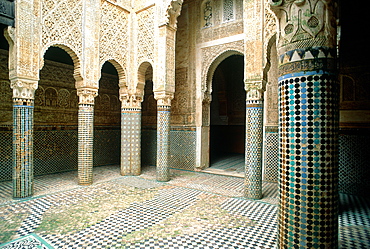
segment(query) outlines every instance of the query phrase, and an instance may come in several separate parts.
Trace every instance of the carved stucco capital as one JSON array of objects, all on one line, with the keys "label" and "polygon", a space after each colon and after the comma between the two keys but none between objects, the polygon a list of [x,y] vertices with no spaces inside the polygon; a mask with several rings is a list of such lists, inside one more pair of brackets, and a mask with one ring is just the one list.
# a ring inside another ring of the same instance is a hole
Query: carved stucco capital
[{"label": "carved stucco capital", "polygon": [[183,2],[183,0],[171,0],[165,2],[166,12],[164,16],[162,22],[161,20],[160,26],[164,25],[168,25],[170,27],[174,29],[177,29],[177,17],[180,15]]},{"label": "carved stucco capital", "polygon": [[266,82],[262,80],[258,80],[254,81],[247,81],[245,82],[246,100],[263,100],[263,94],[265,90],[266,86]]},{"label": "carved stucco capital", "polygon": [[330,47],[335,47],[336,41],[336,32],[335,1],[331,0],[270,0],[270,8],[275,14],[278,20],[278,46],[280,49],[280,54],[289,51],[300,48],[321,46]]},{"label": "carved stucco capital", "polygon": [[174,93],[170,92],[162,91],[158,91],[160,92],[154,92],[154,97],[157,101],[157,106],[171,106],[171,101],[174,97]]},{"label": "carved stucco capital", "polygon": [[94,99],[98,94],[98,89],[88,88],[79,88],[81,89],[77,89],[77,94],[79,97],[79,104],[83,104],[94,105]]},{"label": "carved stucco capital", "polygon": [[121,88],[120,91],[120,95],[121,107],[124,108],[130,108],[141,109],[141,104],[143,101],[143,91],[138,91],[134,93],[130,93],[127,88]]},{"label": "carved stucco capital", "polygon": [[13,99],[26,99],[33,100],[34,98],[35,90],[37,89],[38,85],[38,80],[28,79],[24,79],[16,78],[11,80],[10,86],[13,90]]},{"label": "carved stucco capital", "polygon": [[202,93],[202,103],[205,104],[210,104],[212,100],[212,94],[210,92],[206,91],[205,91],[203,92]]}]

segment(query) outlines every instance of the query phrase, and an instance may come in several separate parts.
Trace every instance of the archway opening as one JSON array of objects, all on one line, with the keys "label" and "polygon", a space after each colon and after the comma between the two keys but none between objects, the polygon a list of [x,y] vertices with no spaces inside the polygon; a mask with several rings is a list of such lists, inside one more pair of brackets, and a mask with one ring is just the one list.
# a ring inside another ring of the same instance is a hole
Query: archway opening
[{"label": "archway opening", "polygon": [[57,47],[51,47],[44,53],[44,65],[40,72],[39,86],[35,93],[34,126],[34,171],[35,175],[47,174],[67,171],[76,170],[78,165],[78,99],[75,87],[74,68],[72,59],[68,53],[62,49]]},{"label": "archway opening", "polygon": [[142,106],[142,121],[141,144],[141,160],[142,168],[149,166],[156,166],[157,140],[157,104],[154,98],[153,85],[153,68],[149,64],[145,70],[140,70],[139,75],[139,84],[145,84],[144,89],[144,96]]},{"label": "archway opening", "polygon": [[117,175],[119,170],[120,158],[120,149],[121,141],[120,143],[121,129],[121,116],[119,94],[119,78],[118,73],[114,65],[111,62],[107,61],[103,64],[101,71],[101,77],[99,81],[99,90],[98,95],[95,99],[94,114],[94,127],[93,166],[104,166],[111,165],[115,168],[117,168]]},{"label": "archway opening", "polygon": [[6,25],[0,24],[0,114],[0,148],[0,182],[6,180],[12,180],[12,170],[13,166],[12,149],[13,151],[12,138],[13,120],[12,118],[13,112],[12,89],[10,88],[9,73],[9,68],[8,64],[9,60],[9,45],[4,35],[4,31],[7,27]]},{"label": "archway opening", "polygon": [[215,70],[212,81],[212,101],[210,107],[210,167],[229,171],[244,172],[245,136],[245,98],[246,98],[243,81],[244,77],[244,56],[240,55],[232,55],[221,62]]}]

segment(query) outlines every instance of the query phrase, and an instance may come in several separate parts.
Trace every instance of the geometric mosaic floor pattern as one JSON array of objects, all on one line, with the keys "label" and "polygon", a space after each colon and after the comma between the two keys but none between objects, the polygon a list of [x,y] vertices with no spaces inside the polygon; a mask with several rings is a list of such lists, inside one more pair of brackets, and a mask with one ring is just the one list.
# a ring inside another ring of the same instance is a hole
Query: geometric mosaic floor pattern
[{"label": "geometric mosaic floor pattern", "polygon": [[[109,166],[93,170],[100,175],[91,186],[79,186],[71,181],[72,172],[42,177],[42,188],[37,189],[33,198],[22,200],[11,200],[11,191],[7,190],[7,182],[0,184],[0,188],[7,191],[0,193],[0,248],[169,248],[276,248],[277,210],[277,185],[264,182],[263,189],[264,198],[259,201],[252,201],[243,198],[243,178],[177,170],[171,170],[171,181],[164,183],[155,181],[155,167],[145,168],[140,176],[119,176],[119,167]],[[341,248],[370,248],[370,200],[348,195],[340,194],[339,235]],[[46,191],[48,185],[52,186]]]}]

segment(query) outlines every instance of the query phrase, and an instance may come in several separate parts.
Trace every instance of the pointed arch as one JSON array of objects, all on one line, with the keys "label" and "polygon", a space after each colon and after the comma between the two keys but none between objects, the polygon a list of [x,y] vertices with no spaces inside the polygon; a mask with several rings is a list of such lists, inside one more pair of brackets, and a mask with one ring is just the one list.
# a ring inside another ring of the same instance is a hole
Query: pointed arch
[{"label": "pointed arch", "polygon": [[58,44],[52,44],[45,47],[42,51],[40,61],[40,66],[39,70],[41,70],[43,68],[44,64],[44,60],[45,54],[50,47],[56,47],[61,49],[65,51],[71,58],[73,62],[74,67],[74,71],[73,75],[76,81],[80,81],[82,80],[81,69],[81,61],[80,59],[73,49],[66,45],[57,43]]},{"label": "pointed arch", "polygon": [[243,52],[236,50],[227,50],[215,56],[210,65],[206,65],[206,71],[207,73],[205,79],[206,77],[206,81],[205,84],[206,84],[205,88],[205,92],[207,92],[210,94],[212,91],[212,81],[214,73],[219,64],[227,58],[233,55],[239,55],[244,56]]},{"label": "pointed arch", "polygon": [[117,72],[119,80],[119,84],[120,88],[127,88],[127,75],[125,70],[123,66],[115,60],[113,59],[108,59],[101,64],[100,68],[102,69],[103,65],[107,62],[111,63],[113,65]]},{"label": "pointed arch", "polygon": [[153,79],[153,67],[151,63],[146,61],[142,63],[141,63],[139,67],[138,66],[137,77],[137,86],[136,88],[138,92],[143,92],[145,87],[145,84],[146,80]]}]

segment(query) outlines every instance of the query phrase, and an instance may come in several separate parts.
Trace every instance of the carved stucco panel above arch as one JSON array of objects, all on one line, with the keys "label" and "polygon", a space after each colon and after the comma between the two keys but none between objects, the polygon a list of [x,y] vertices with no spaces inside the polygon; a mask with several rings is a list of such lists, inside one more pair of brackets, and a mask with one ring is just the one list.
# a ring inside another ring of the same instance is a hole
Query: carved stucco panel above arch
[{"label": "carved stucco panel above arch", "polygon": [[99,46],[100,52],[100,62],[101,64],[108,60],[113,59],[115,60],[124,67],[127,62],[128,49],[129,51],[128,42],[129,38],[128,36],[129,14],[126,10],[111,3],[107,1],[103,1],[101,7],[100,37],[100,42]]},{"label": "carved stucco panel above arch", "polygon": [[42,18],[41,22],[42,28],[42,36],[41,43],[43,48],[47,48],[51,44],[67,44],[80,58],[82,53],[82,24],[83,2],[82,0],[68,0],[64,1],[54,0],[44,0],[42,3],[41,14],[42,12]]},{"label": "carved stucco panel above arch", "polygon": [[[202,62],[201,71],[201,89],[202,93],[207,93],[205,92],[211,93],[212,89],[211,88],[211,84],[213,72],[221,61],[231,55],[236,54],[244,54],[244,43],[243,39],[238,41],[227,43],[213,46],[201,48],[201,58]],[[219,57],[223,54],[227,56],[224,58]],[[220,61],[216,62],[217,59],[220,59]]]},{"label": "carved stucco panel above arch", "polygon": [[[153,37],[154,33],[154,7],[146,9],[137,13],[137,53],[138,63],[146,60],[153,60],[155,55],[154,50],[155,45]],[[136,64],[139,65],[141,64]]]}]

